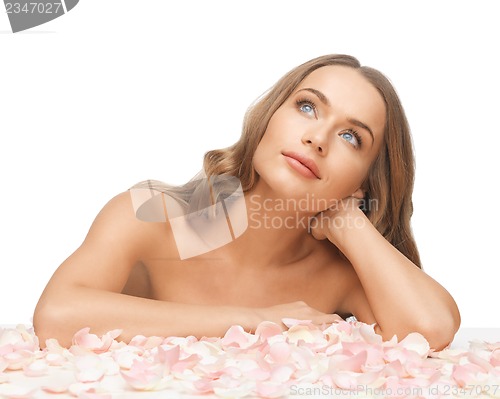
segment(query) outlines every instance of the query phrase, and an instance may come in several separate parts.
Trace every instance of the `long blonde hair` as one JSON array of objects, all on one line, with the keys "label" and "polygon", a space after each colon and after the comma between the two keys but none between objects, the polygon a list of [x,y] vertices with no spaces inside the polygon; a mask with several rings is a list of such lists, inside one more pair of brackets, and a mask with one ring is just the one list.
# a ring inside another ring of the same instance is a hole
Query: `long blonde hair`
[{"label": "long blonde hair", "polygon": [[[413,148],[408,122],[398,96],[390,81],[381,73],[373,68],[362,66],[356,58],[348,55],[325,55],[306,62],[288,72],[255,103],[249,108],[245,115],[241,137],[235,144],[227,148],[208,151],[204,156],[203,167],[206,176],[230,175],[238,178],[244,191],[250,190],[259,178],[252,163],[256,149],[267,128],[269,121],[277,109],[283,104],[305,77],[318,68],[333,65],[341,65],[355,69],[371,83],[379,92],[384,100],[386,108],[386,122],[383,143],[380,152],[374,162],[364,183],[367,199],[375,200],[377,207],[366,210],[367,217],[383,236],[418,267],[422,267],[417,247],[411,230],[410,221],[413,211],[412,196],[415,170]],[[172,189],[187,202],[189,196],[197,187],[197,180],[193,180],[184,186]],[[160,189],[158,181],[148,181],[148,187],[154,186]]]}]

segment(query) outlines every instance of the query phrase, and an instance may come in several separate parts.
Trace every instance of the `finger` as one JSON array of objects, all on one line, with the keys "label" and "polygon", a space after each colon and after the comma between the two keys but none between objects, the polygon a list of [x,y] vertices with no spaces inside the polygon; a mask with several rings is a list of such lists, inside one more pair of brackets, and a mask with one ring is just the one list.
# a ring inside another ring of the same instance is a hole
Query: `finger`
[{"label": "finger", "polygon": [[344,321],[344,319],[340,316],[337,314],[333,314],[331,315],[334,321],[336,322],[340,321]]},{"label": "finger", "polygon": [[344,320],[343,318],[336,314],[326,314],[322,319],[320,324],[322,323],[326,324],[330,324],[339,322]]},{"label": "finger", "polygon": [[319,225],[320,221],[318,218],[315,217],[310,220],[308,228],[308,232],[317,240],[322,240],[326,239],[326,235],[320,230],[321,226]]}]

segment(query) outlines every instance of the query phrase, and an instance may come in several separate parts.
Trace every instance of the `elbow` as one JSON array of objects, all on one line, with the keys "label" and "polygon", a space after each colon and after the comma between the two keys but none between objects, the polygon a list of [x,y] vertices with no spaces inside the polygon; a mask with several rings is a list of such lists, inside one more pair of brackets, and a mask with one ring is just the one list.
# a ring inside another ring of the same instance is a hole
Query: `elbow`
[{"label": "elbow", "polygon": [[56,306],[45,303],[43,305],[39,303],[36,308],[33,317],[33,325],[34,331],[39,340],[40,348],[42,349],[46,347],[46,340],[54,338],[58,340],[59,344],[65,347],[69,347],[71,344],[72,337],[66,336],[64,327],[68,321],[66,312],[63,307]]},{"label": "elbow", "polygon": [[416,331],[423,335],[429,343],[430,348],[435,351],[441,351],[451,344],[460,326],[461,321],[458,309],[455,310],[457,311],[449,312],[436,319],[429,319],[419,325]]},{"label": "elbow", "polygon": [[402,325],[383,328],[382,326],[376,326],[376,332],[382,336],[384,340],[390,340],[395,334],[400,342],[402,340],[411,333],[420,333],[427,341],[431,350],[436,351],[441,351],[451,344],[460,326],[460,315],[458,310],[451,312],[447,312],[436,317],[431,317],[417,321],[411,326],[410,325],[402,326]]}]

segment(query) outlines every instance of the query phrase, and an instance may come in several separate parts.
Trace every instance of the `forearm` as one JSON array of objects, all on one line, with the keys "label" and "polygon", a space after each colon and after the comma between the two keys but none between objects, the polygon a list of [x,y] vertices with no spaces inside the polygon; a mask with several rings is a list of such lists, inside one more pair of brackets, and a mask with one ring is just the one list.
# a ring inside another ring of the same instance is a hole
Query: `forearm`
[{"label": "forearm", "polygon": [[331,238],[352,264],[360,280],[374,316],[382,334],[389,339],[395,333],[401,338],[412,331],[427,332],[430,336],[433,331],[456,331],[460,319],[456,304],[450,294],[438,283],[415,265],[384,238],[361,212],[355,217],[360,217],[359,221],[364,219],[364,223],[344,223],[341,229],[332,233],[336,236]]},{"label": "forearm", "polygon": [[257,323],[257,319],[252,309],[224,306],[203,306],[161,301],[142,298],[111,292],[84,287],[75,287],[65,293],[58,292],[58,298],[53,298],[49,301],[44,300],[39,303],[35,312],[34,321],[35,330],[43,347],[46,338],[57,338],[62,346],[69,346],[74,333],[83,327],[91,327],[91,332],[100,335],[114,329],[122,329],[123,333],[117,338],[127,342],[136,335],[155,336],[184,336],[193,335],[199,338],[203,336],[222,336],[231,325],[238,324],[243,326],[247,330],[254,329]]}]

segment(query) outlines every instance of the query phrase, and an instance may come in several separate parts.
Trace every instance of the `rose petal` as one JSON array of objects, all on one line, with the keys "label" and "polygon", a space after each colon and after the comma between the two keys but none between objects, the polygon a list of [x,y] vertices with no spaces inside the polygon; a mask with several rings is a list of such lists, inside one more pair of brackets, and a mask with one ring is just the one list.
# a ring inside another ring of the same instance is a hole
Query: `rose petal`
[{"label": "rose petal", "polygon": [[78,395],[78,399],[112,399],[112,395],[111,394],[103,393],[96,393],[88,392],[84,392]]},{"label": "rose petal", "polygon": [[129,346],[134,346],[143,349],[151,349],[157,347],[162,344],[165,338],[156,336],[147,337],[140,335],[136,335],[138,336],[133,337],[129,344]]},{"label": "rose petal", "polygon": [[74,363],[76,370],[76,377],[79,382],[94,382],[99,381],[103,378],[105,371],[100,358],[94,354],[88,354],[90,355],[80,356],[75,359]]},{"label": "rose petal", "polygon": [[273,336],[280,335],[281,335],[283,331],[281,327],[277,324],[269,321],[264,321],[259,324],[256,329],[255,334],[259,336],[262,340],[266,340]]},{"label": "rose petal", "polygon": [[45,360],[37,360],[24,367],[24,374],[29,377],[36,377],[41,376],[47,374],[49,367]]},{"label": "rose petal", "polygon": [[302,320],[290,318],[283,318],[282,321],[282,323],[286,325],[289,328],[299,325],[300,326],[312,326],[312,320]]},{"label": "rose petal", "polygon": [[180,347],[177,345],[173,347],[164,349],[160,346],[156,355],[155,360],[157,362],[165,365],[169,371],[179,360],[180,354]]},{"label": "rose petal", "polygon": [[249,348],[255,344],[258,338],[258,337],[252,334],[245,332],[243,328],[238,325],[234,325],[229,328],[223,338],[221,342],[224,347],[236,347],[240,348],[245,349]]},{"label": "rose petal", "polygon": [[66,362],[66,358],[60,354],[56,353],[48,353],[45,357],[45,359],[46,363],[50,366],[61,366]]},{"label": "rose petal", "polygon": [[27,387],[14,384],[7,383],[0,385],[0,395],[8,399],[25,399],[30,398],[37,392],[38,388]]},{"label": "rose petal", "polygon": [[7,370],[20,370],[29,365],[34,359],[34,353],[30,351],[26,350],[17,350],[19,351],[9,353],[3,356],[3,360],[8,363]]},{"label": "rose petal", "polygon": [[287,341],[291,343],[296,344],[301,340],[306,343],[310,343],[314,342],[314,335],[307,326],[300,324],[290,327],[288,331],[284,332],[287,338]]},{"label": "rose petal", "polygon": [[130,370],[126,371],[121,371],[121,375],[129,385],[138,390],[153,390],[157,388],[163,376],[164,370],[164,366],[160,364],[156,364],[145,361],[141,362],[135,360]]},{"label": "rose petal", "polygon": [[20,343],[24,342],[22,335],[17,331],[12,329],[3,329],[1,330],[0,331],[0,347],[8,346],[8,345],[12,347]]},{"label": "rose petal", "polygon": [[71,349],[73,353],[78,353],[82,352],[78,349],[83,349],[95,352],[96,353],[101,353],[105,352],[109,349],[115,338],[121,334],[122,330],[118,330],[120,329],[110,331],[105,334],[100,338],[96,335],[89,333],[91,329],[87,327],[80,330],[75,334],[72,341],[73,345]]},{"label": "rose petal", "polygon": [[375,332],[374,328],[375,324],[369,325],[364,323],[359,325],[359,332],[364,341],[368,343],[378,345],[376,344],[381,344],[383,340],[381,336]]},{"label": "rose petal", "polygon": [[343,371],[349,371],[361,373],[363,372],[365,363],[367,359],[367,351],[362,351],[357,354],[352,356],[342,356],[332,357],[330,361],[330,369],[332,372]]},{"label": "rose petal", "polygon": [[96,383],[87,383],[77,382],[79,383],[74,383],[69,385],[68,390],[73,396],[78,396],[83,393],[86,392],[93,391],[95,392],[96,387]]},{"label": "rose petal", "polygon": [[67,392],[68,390],[69,385],[59,384],[58,385],[54,384],[55,385],[44,385],[40,388],[44,391],[48,393],[51,393],[58,394]]},{"label": "rose petal", "polygon": [[500,367],[500,349],[496,349],[493,353],[490,360],[492,366],[496,367]]},{"label": "rose petal", "polygon": [[274,382],[284,383],[290,379],[292,375],[295,370],[294,368],[288,365],[284,366],[279,366],[273,369],[271,373],[270,380]]},{"label": "rose petal", "polygon": [[413,333],[408,334],[404,339],[400,341],[399,345],[409,350],[413,351],[417,353],[423,357],[427,357],[430,351],[430,347],[428,341],[421,334],[416,332],[411,332]]},{"label": "rose petal", "polygon": [[478,374],[482,374],[483,370],[482,368],[474,364],[469,363],[464,365],[455,365],[452,373],[452,377],[460,387],[464,387],[468,385],[477,385],[478,379]]},{"label": "rose petal", "polygon": [[285,342],[277,342],[269,346],[269,354],[270,356],[273,360],[274,361],[278,363],[283,363],[287,361],[289,359],[291,351],[289,344]]}]

